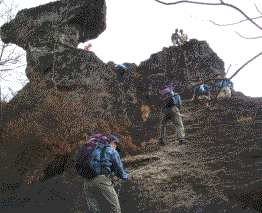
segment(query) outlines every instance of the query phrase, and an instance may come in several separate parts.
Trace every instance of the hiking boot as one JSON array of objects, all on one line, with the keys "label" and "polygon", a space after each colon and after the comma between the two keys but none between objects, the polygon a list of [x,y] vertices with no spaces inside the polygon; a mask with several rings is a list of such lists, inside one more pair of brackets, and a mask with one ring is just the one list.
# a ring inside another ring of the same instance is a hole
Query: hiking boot
[{"label": "hiking boot", "polygon": [[177,142],[179,142],[179,145],[184,144],[188,144],[192,143],[184,139],[181,139]]}]

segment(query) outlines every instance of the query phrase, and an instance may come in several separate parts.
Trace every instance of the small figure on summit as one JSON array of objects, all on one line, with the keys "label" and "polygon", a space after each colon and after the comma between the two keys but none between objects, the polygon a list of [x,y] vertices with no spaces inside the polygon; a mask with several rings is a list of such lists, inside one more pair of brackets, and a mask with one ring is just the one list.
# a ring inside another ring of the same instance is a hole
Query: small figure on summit
[{"label": "small figure on summit", "polygon": [[182,44],[184,44],[188,41],[188,37],[183,31],[183,29],[180,30]]},{"label": "small figure on summit", "polygon": [[216,91],[220,93],[218,94],[217,98],[218,100],[221,99],[226,98],[230,98],[232,94],[232,91],[231,91],[233,88],[233,82],[231,80],[224,78],[219,74],[217,74],[217,78],[220,79],[222,79],[217,83],[216,87]]},{"label": "small figure on summit", "polygon": [[200,78],[198,78],[200,85],[199,85],[195,88],[194,93],[192,99],[192,101],[194,101],[196,97],[198,99],[196,100],[203,101],[205,103],[206,107],[209,107],[208,102],[209,99],[210,101],[210,93],[208,85],[204,84],[203,85],[203,80]]},{"label": "small figure on summit", "polygon": [[90,51],[90,49],[92,46],[92,44],[90,43],[83,48],[85,49],[83,50]]},{"label": "small figure on summit", "polygon": [[182,44],[182,39],[178,32],[178,30],[176,27],[175,33],[172,34],[171,39],[171,40],[173,44],[173,46],[177,46]]},{"label": "small figure on summit", "polygon": [[180,110],[182,107],[181,96],[173,91],[173,87],[169,86],[166,87],[166,88],[161,91],[162,99],[164,102],[164,114],[165,114],[161,122],[160,131],[160,145],[164,145],[164,143],[163,139],[165,138],[166,130],[166,125],[169,120],[173,118],[173,122],[176,127],[176,131],[178,136],[178,140],[179,144],[184,143],[189,143],[188,141],[184,139],[185,137],[185,131],[183,123],[180,112]]}]

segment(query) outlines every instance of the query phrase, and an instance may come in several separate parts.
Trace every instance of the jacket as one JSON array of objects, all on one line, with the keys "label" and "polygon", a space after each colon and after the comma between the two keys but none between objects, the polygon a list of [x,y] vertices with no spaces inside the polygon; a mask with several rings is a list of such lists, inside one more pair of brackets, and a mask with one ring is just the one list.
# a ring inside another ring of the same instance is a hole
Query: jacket
[{"label": "jacket", "polygon": [[[118,153],[115,149],[113,149],[111,145],[107,143],[98,143],[98,144],[97,148],[93,151],[92,158],[90,165],[96,172],[97,175],[101,174],[106,175],[114,175],[122,179],[128,179],[128,175],[124,170],[123,165],[120,159],[120,157]],[[102,155],[102,159],[100,159],[101,153],[104,150],[104,154]]]},{"label": "jacket", "polygon": [[232,81],[228,79],[224,79],[226,80],[222,80],[217,83],[216,87],[217,93],[221,88],[225,87],[229,87],[233,88],[233,84],[234,85]]},{"label": "jacket", "polygon": [[204,84],[197,86],[195,89],[194,94],[198,95],[197,96],[207,95],[211,94],[210,93],[208,86],[209,85]]}]

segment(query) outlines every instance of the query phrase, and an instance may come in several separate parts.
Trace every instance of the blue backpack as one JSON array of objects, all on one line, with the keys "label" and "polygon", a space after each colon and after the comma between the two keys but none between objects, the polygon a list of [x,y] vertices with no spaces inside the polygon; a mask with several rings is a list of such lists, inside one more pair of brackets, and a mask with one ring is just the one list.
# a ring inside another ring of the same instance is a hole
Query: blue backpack
[{"label": "blue backpack", "polygon": [[197,96],[208,95],[209,94],[209,90],[207,85],[203,84],[197,87],[195,93],[196,91]]},{"label": "blue backpack", "polygon": [[163,98],[165,101],[165,108],[170,108],[175,105],[178,109],[181,109],[182,108],[182,104],[180,95],[177,94],[179,93],[174,93],[173,89],[175,88],[172,87],[168,87],[164,89],[161,92],[161,94]]},{"label": "blue backpack", "polygon": [[[78,174],[87,179],[91,179],[97,176],[98,175],[95,171],[90,165],[90,163],[93,157],[93,151],[96,149],[99,142],[102,143],[107,143],[109,142],[109,138],[100,134],[95,134],[95,135],[90,137],[90,138],[81,148],[81,153],[78,157],[78,159],[75,166],[78,173]],[[101,158],[99,159],[102,159],[102,155],[104,154],[104,149],[101,154]]]}]

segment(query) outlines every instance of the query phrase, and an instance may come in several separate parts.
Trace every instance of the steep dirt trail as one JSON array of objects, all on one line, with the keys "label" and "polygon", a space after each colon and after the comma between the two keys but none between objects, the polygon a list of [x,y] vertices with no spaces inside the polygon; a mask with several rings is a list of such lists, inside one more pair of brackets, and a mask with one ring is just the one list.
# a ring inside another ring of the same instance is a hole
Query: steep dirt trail
[{"label": "steep dirt trail", "polygon": [[[261,118],[250,121],[229,122],[228,118],[222,122],[217,122],[208,129],[203,128],[210,122],[205,111],[199,112],[200,108],[189,103],[182,112],[190,117],[184,119],[188,140],[193,143],[186,145],[178,145],[170,142],[174,139],[172,135],[168,138],[170,143],[160,148],[156,142],[147,142],[144,154],[123,158],[123,163],[129,172],[137,171],[130,180],[123,182],[120,189],[120,181],[116,181],[116,190],[120,190],[119,199],[121,204],[122,212],[234,212],[246,212],[250,213],[261,211],[261,194],[246,195],[242,197],[238,194],[244,194],[262,185],[261,156]],[[68,167],[62,175],[57,175],[43,183],[36,184],[28,190],[27,186],[21,186],[16,193],[17,197],[11,202],[19,207],[14,210],[25,210],[57,212],[53,207],[55,205],[64,212],[89,212],[83,189],[84,179],[76,174],[72,168]],[[223,114],[219,111],[211,113],[219,119]],[[238,200],[228,197],[236,192]],[[10,200],[5,200],[4,205],[10,206]],[[192,130],[192,126],[199,127]],[[13,208],[8,212],[14,212]],[[191,118],[194,113],[195,118]],[[246,205],[246,209],[241,208]]]},{"label": "steep dirt trail", "polygon": [[[237,147],[231,144],[217,144],[208,141],[200,143],[194,140],[193,144],[180,146],[172,145],[166,146],[163,150],[166,154],[159,163],[147,169],[140,171],[134,176],[135,184],[129,186],[131,190],[127,194],[133,194],[130,200],[134,200],[135,204],[134,211],[136,207],[138,211],[167,212],[207,212],[213,207],[214,212],[232,209],[241,212],[254,212],[249,209],[245,210],[239,207],[242,204],[235,200],[230,200],[224,195],[225,190],[235,190],[245,188],[260,181],[262,172],[258,173],[261,163],[261,159],[256,159],[251,163],[249,159],[241,159],[241,153],[246,152],[251,153],[255,146],[251,147]],[[125,198],[127,195],[122,198],[128,208],[132,208],[133,204]],[[246,166],[249,167],[248,175],[245,171]],[[126,187],[123,191],[128,190]]]}]

